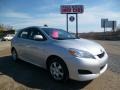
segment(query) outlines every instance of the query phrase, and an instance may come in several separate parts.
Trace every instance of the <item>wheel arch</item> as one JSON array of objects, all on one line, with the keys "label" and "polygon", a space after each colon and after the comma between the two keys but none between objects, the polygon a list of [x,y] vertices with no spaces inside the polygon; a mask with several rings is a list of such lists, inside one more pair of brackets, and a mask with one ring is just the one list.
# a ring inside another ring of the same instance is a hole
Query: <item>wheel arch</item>
[{"label": "wheel arch", "polygon": [[68,69],[68,68],[65,61],[59,56],[55,55],[51,55],[47,57],[46,64],[47,70],[48,68],[49,62],[54,58],[59,58],[59,60],[60,60],[66,65],[67,69]]},{"label": "wheel arch", "polygon": [[52,58],[58,58],[58,60],[64,64],[66,71],[66,77],[68,77],[64,80],[67,80],[69,77],[69,72],[68,67],[65,61],[60,57],[56,55],[51,55],[47,58],[46,62],[46,66],[47,70],[49,70],[49,66],[50,62],[54,59]]}]

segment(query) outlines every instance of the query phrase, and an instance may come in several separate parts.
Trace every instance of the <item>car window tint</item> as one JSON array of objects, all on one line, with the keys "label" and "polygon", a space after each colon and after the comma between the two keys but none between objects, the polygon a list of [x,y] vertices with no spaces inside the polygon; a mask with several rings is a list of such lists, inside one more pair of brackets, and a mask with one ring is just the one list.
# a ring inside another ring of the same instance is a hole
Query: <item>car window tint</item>
[{"label": "car window tint", "polygon": [[26,30],[25,30],[21,32],[19,36],[21,38],[27,39],[28,35],[28,31]]},{"label": "car window tint", "polygon": [[75,39],[77,38],[73,35],[72,34],[60,29],[50,28],[42,28],[46,34],[53,38],[53,39],[60,40],[71,39]]},{"label": "car window tint", "polygon": [[41,35],[40,31],[38,30],[31,30],[31,33],[29,35],[29,39],[34,39],[34,36],[37,35]]},{"label": "car window tint", "polygon": [[37,28],[31,28],[28,38],[32,40],[34,40],[35,35],[39,35],[43,36],[43,40],[42,41],[46,40],[46,39],[43,33]]}]

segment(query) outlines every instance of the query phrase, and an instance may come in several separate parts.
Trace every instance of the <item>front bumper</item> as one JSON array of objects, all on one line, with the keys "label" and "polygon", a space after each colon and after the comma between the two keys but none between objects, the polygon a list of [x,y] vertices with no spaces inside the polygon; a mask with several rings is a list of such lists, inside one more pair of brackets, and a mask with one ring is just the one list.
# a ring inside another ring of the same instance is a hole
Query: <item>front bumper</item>
[{"label": "front bumper", "polygon": [[[65,61],[67,65],[69,72],[69,78],[80,81],[86,81],[91,80],[96,78],[106,71],[108,66],[107,62],[108,58],[108,56],[106,52],[103,58],[97,58],[96,56],[96,59],[85,59],[72,57],[68,58],[66,58],[66,61]],[[79,73],[78,70],[86,70],[91,72],[92,73],[88,74]]]},{"label": "front bumper", "polygon": [[106,64],[102,70],[101,69],[100,73],[92,74],[80,75],[78,75],[78,79],[76,80],[84,81],[91,80],[96,78],[105,72],[108,66],[108,64]]}]

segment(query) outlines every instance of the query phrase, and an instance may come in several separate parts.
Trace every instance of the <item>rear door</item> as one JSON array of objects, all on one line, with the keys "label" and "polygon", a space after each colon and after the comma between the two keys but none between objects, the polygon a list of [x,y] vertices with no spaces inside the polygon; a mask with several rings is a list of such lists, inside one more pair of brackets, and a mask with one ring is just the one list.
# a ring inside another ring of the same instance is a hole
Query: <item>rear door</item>
[{"label": "rear door", "polygon": [[16,42],[15,40],[16,44],[15,47],[16,45],[16,49],[18,53],[20,58],[24,60],[28,59],[29,60],[28,50],[27,49],[29,44],[28,41],[29,41],[28,37],[30,32],[29,28],[28,28],[21,30],[19,34],[18,35]]}]

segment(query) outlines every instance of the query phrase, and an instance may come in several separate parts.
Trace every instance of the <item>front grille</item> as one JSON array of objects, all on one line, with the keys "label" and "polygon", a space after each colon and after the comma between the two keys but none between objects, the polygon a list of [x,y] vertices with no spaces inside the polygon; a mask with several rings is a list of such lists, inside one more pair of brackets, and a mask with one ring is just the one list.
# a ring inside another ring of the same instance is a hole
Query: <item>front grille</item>
[{"label": "front grille", "polygon": [[105,52],[102,53],[97,55],[100,59],[101,58],[104,56]]}]

